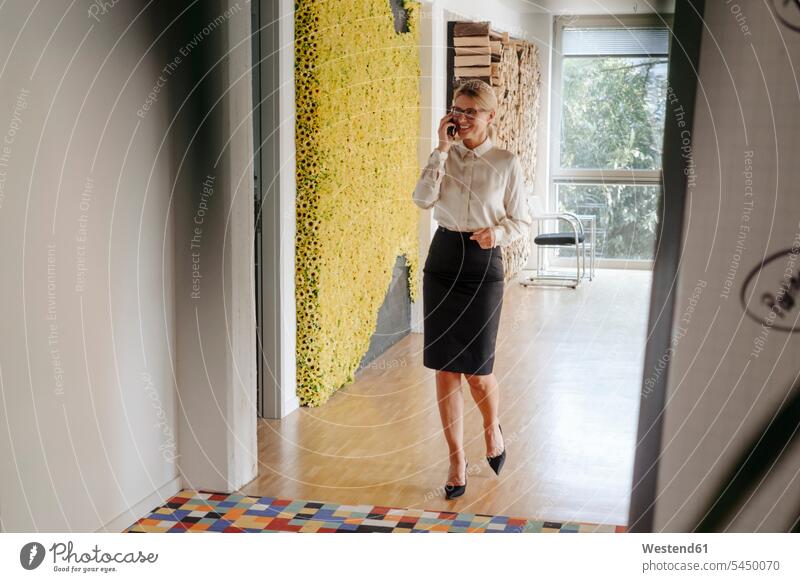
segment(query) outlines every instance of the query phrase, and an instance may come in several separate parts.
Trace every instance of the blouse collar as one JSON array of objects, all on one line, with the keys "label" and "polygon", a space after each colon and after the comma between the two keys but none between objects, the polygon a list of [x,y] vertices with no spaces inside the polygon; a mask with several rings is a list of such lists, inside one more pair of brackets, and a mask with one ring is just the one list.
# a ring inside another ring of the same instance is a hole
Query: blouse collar
[{"label": "blouse collar", "polygon": [[492,148],[493,144],[490,137],[487,135],[486,139],[482,143],[475,147],[471,149],[467,147],[461,142],[458,143],[460,154],[461,152],[462,157],[466,152],[471,151],[477,156],[482,156]]}]

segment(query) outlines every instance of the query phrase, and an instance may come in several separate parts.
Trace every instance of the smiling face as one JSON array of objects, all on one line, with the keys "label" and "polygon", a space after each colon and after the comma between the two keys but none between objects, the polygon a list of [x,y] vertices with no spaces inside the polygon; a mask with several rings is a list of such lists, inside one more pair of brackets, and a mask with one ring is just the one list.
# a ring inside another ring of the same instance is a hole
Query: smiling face
[{"label": "smiling face", "polygon": [[460,139],[481,142],[486,135],[489,122],[494,118],[496,112],[482,110],[473,98],[467,95],[462,95],[457,96],[454,102],[454,108],[458,111],[466,111],[469,113],[475,112],[473,117],[465,113],[458,114],[454,113],[453,117],[459,127],[458,135]]}]

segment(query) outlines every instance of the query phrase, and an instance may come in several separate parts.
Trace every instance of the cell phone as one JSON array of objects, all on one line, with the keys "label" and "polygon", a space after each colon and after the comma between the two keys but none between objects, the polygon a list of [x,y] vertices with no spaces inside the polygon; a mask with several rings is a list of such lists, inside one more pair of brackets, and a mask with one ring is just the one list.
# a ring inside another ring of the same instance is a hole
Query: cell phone
[{"label": "cell phone", "polygon": [[456,122],[452,122],[452,125],[447,126],[447,131],[448,135],[452,138],[455,137],[458,130],[458,126]]}]

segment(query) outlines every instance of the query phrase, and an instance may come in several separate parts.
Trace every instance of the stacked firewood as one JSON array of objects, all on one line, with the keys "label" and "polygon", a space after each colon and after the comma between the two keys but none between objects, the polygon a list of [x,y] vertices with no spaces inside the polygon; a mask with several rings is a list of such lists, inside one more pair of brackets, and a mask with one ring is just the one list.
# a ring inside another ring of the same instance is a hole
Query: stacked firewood
[{"label": "stacked firewood", "polygon": [[497,133],[497,145],[519,155],[525,175],[526,183],[529,187],[533,186],[537,155],[538,115],[540,87],[541,83],[538,47],[534,44],[523,42],[513,42],[503,47],[501,64],[502,85],[495,87],[499,108],[495,121]]},{"label": "stacked firewood", "polygon": [[492,85],[500,82],[500,64],[503,44],[508,44],[509,40],[508,33],[497,33],[491,30],[489,22],[457,22],[454,26],[454,35],[453,44],[455,51],[454,69],[453,73],[456,80],[465,79],[480,79]]},{"label": "stacked firewood", "polygon": [[[489,22],[456,22],[453,28],[453,46],[455,51],[453,77],[453,87],[469,79],[480,79],[491,85],[495,91],[499,106],[494,122],[496,130],[495,142],[498,147],[514,152],[519,158],[524,172],[527,191],[532,192],[535,176],[537,153],[538,118],[541,77],[538,46],[528,41],[510,38],[509,34],[493,31]],[[514,277],[528,262],[532,242],[524,237],[503,248],[503,255],[507,281]]]}]

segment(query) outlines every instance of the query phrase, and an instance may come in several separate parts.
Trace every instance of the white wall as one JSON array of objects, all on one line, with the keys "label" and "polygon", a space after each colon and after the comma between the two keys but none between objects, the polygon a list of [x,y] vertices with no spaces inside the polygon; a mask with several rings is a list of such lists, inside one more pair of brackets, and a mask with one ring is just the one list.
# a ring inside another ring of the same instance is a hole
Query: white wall
[{"label": "white wall", "polygon": [[162,100],[141,119],[137,114],[163,65],[156,49],[150,49],[154,28],[146,16],[136,19],[137,3],[120,3],[96,21],[87,15],[87,2],[50,1],[37,7],[21,0],[4,3],[0,16],[0,52],[6,67],[0,71],[0,140],[6,140],[8,167],[1,166],[0,227],[3,279],[0,286],[2,421],[2,522],[5,531],[94,531],[104,526],[121,530],[178,488],[176,408],[172,360],[175,344],[174,325],[173,224],[169,213],[170,167],[163,144],[168,122]]},{"label": "white wall", "polygon": [[[90,18],[89,3],[50,2],[36,10],[22,0],[4,3],[0,17],[0,54],[10,54],[0,82],[0,139],[9,147],[0,150],[0,225],[3,265],[9,274],[0,285],[3,329],[0,357],[3,531],[120,531],[184,486],[231,491],[256,477],[256,378],[253,249],[253,191],[249,4],[230,0],[207,2],[175,19],[184,6],[164,2],[140,13],[139,3],[118,3]],[[209,175],[213,176],[211,188],[203,191]]]},{"label": "white wall", "polygon": [[253,244],[254,236],[252,90],[249,4],[234,0],[210,0],[193,6],[177,25],[171,50],[175,55],[198,33],[221,19],[222,24],[185,58],[175,75],[171,105],[175,117],[172,156],[175,182],[172,210],[175,214],[176,326],[178,331],[175,357],[178,383],[180,458],[177,464],[187,487],[230,492],[242,486],[257,476],[256,415],[256,368],[254,270]]}]

